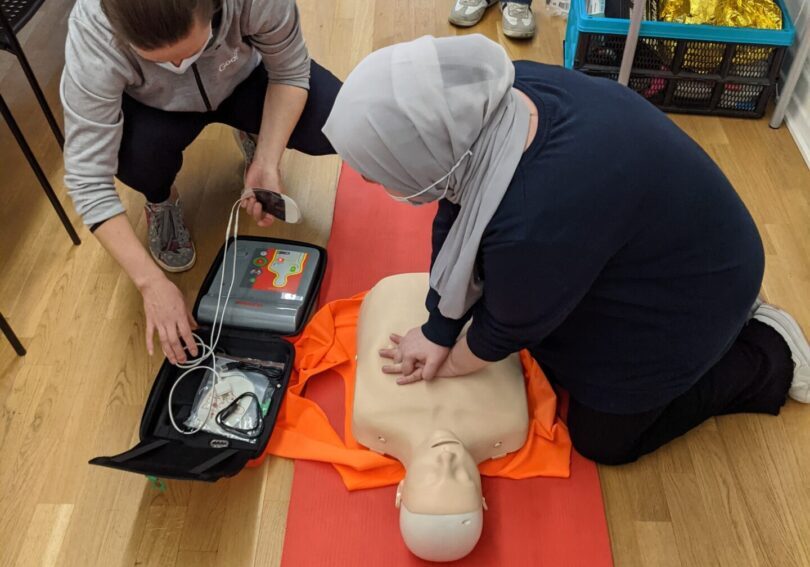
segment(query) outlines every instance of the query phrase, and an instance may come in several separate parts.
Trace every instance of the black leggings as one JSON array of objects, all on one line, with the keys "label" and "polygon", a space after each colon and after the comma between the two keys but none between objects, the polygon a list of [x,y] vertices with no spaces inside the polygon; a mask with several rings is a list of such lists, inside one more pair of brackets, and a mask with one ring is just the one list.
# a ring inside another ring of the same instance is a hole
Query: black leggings
[{"label": "black leggings", "polygon": [[632,462],[691,430],[710,417],[736,413],[760,413],[777,415],[785,402],[793,375],[794,365],[787,344],[775,330],[761,322],[751,319],[746,325],[727,354],[689,390],[665,406],[647,412],[629,415],[613,415],[593,410],[572,399],[569,407],[568,424],[574,447],[584,456],[601,464],[616,465]]},{"label": "black leggings", "polygon": [[[183,152],[208,124],[222,123],[252,134],[258,134],[261,124],[268,79],[264,65],[259,65],[253,73],[235,89],[231,95],[221,103],[217,110],[209,112],[169,112],[146,106],[124,94],[122,105],[124,120],[123,136],[119,152],[119,162],[117,176],[122,182],[145,195],[148,201],[153,203],[162,202],[169,198],[171,187],[183,164]],[[341,84],[334,75],[313,61],[311,65],[310,89],[305,108],[290,138],[288,147],[312,155],[335,154],[334,150],[321,130],[330,113]]]}]

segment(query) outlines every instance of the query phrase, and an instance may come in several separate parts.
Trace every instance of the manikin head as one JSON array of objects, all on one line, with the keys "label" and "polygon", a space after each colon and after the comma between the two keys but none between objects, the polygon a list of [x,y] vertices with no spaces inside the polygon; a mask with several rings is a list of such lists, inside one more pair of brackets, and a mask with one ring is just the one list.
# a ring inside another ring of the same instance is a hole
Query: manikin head
[{"label": "manikin head", "polygon": [[398,487],[396,504],[400,511],[400,527],[402,536],[409,550],[420,558],[431,561],[453,561],[464,557],[474,549],[482,532],[485,503],[482,496],[480,475],[476,463],[465,447],[451,432],[439,430],[415,448],[404,479]]}]

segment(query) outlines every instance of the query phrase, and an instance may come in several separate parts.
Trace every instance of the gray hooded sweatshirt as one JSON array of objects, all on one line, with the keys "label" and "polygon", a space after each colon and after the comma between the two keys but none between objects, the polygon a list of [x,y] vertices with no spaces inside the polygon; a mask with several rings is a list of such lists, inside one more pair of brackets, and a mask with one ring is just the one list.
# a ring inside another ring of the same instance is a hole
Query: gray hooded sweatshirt
[{"label": "gray hooded sweatshirt", "polygon": [[139,57],[129,45],[115,35],[97,0],[77,0],[69,20],[61,94],[65,117],[65,184],[77,210],[87,225],[97,224],[125,211],[114,186],[123,128],[122,97],[124,93],[144,104],[161,110],[203,112],[215,109],[262,63],[267,67],[270,82],[309,88],[310,61],[300,27],[299,14],[294,0],[222,0],[220,22],[209,45],[196,63],[202,85],[198,85],[192,68],[180,76]]}]

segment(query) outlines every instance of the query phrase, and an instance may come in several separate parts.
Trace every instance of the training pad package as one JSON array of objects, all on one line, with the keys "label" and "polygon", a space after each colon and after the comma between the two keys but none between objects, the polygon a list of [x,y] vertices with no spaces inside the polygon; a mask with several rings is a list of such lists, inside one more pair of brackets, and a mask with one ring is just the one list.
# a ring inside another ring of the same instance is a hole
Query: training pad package
[{"label": "training pad package", "polygon": [[[239,236],[236,250],[248,250],[250,255],[259,252],[294,252],[308,255],[305,259],[298,255],[296,261],[304,268],[299,273],[296,291],[282,292],[289,295],[283,300],[294,300],[295,326],[254,328],[240,324],[240,319],[224,324],[218,345],[218,357],[229,357],[245,361],[249,364],[269,363],[280,368],[270,378],[267,387],[273,389],[272,396],[261,396],[269,402],[262,409],[263,421],[260,433],[254,438],[240,440],[240,435],[219,435],[205,429],[191,435],[184,435],[175,430],[170,421],[168,403],[170,390],[184,370],[164,360],[147,399],[139,430],[140,443],[119,455],[93,458],[90,464],[161,478],[206,481],[211,482],[237,474],[250,460],[260,456],[268,443],[288,384],[294,361],[294,348],[284,337],[299,333],[308,320],[316,304],[325,269],[326,253],[323,249],[304,243],[255,237]],[[187,376],[177,386],[172,399],[172,410],[177,424],[191,423],[199,393],[208,377],[208,372],[200,369]],[[223,245],[203,282],[192,313],[201,326],[196,332],[207,344],[211,331],[210,324],[201,319],[199,310],[204,298],[212,289],[223,266],[227,264],[224,297],[230,278],[230,256],[223,262]],[[238,267],[233,289],[259,275],[250,273],[251,268],[239,273]],[[211,365],[210,357],[201,366]],[[288,274],[287,285],[293,280]]]}]

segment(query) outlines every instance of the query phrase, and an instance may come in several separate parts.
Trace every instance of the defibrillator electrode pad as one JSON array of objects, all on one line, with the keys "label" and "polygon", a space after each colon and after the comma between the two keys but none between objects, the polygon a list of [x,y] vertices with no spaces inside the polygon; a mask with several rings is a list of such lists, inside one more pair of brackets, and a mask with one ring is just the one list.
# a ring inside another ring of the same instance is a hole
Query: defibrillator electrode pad
[{"label": "defibrillator electrode pad", "polygon": [[[233,289],[224,310],[224,323],[226,327],[262,330],[272,329],[276,333],[294,333],[306,317],[313,286],[317,286],[322,253],[318,248],[291,243],[270,243],[239,238],[236,250],[236,276]],[[197,310],[197,321],[206,324],[212,324],[217,308],[218,291],[223,277],[230,283],[232,266],[230,258],[234,251],[234,244],[231,240],[227,253],[228,261],[221,264],[205,295],[201,298]]]}]

